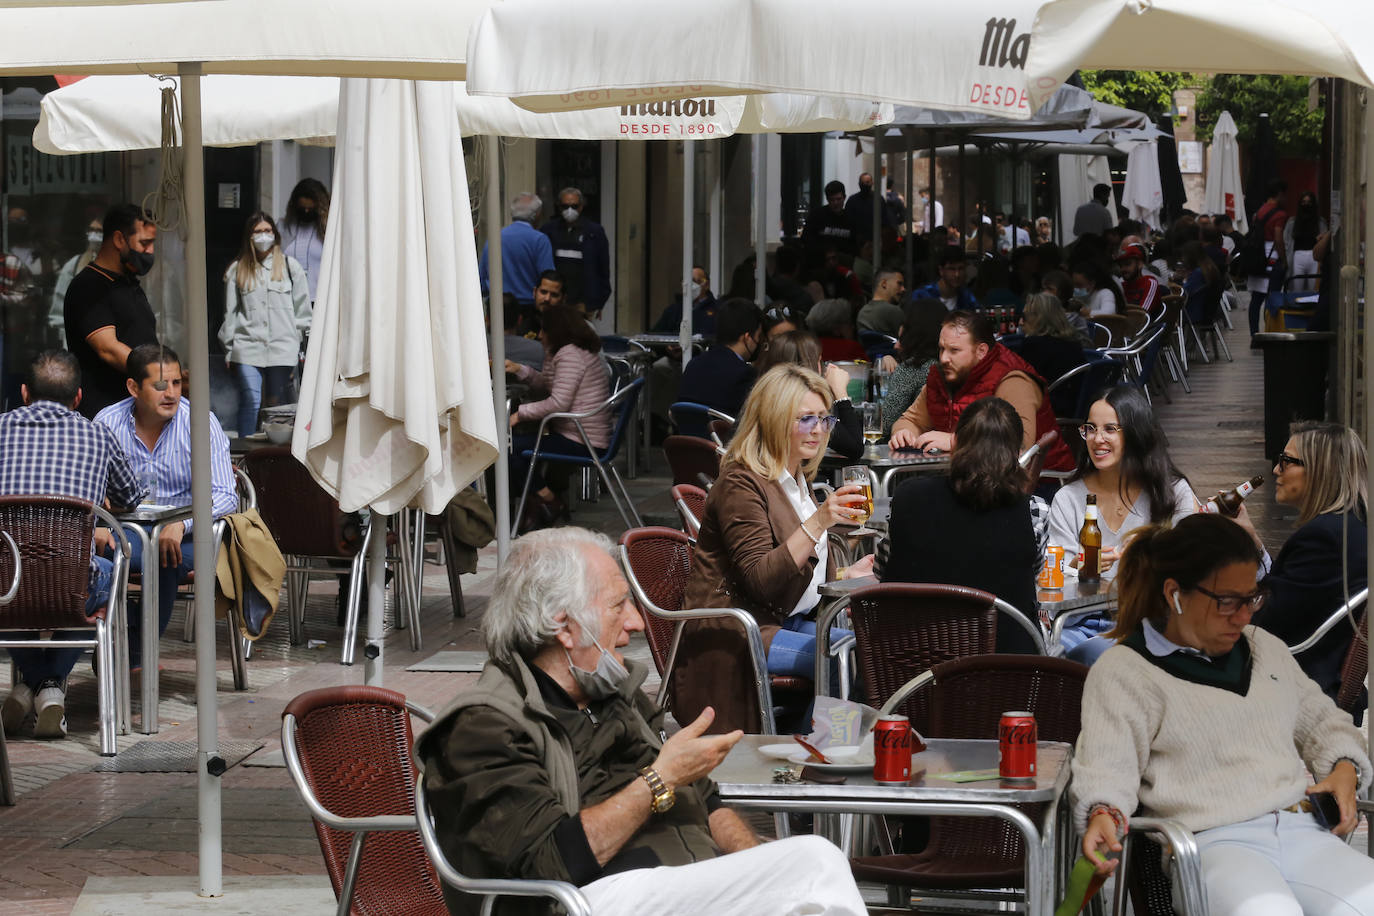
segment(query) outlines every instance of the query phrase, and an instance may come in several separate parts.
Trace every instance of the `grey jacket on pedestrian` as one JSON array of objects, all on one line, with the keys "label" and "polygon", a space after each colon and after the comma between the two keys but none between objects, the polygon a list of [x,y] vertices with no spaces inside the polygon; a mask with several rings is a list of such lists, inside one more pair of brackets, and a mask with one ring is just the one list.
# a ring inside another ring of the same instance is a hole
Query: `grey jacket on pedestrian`
[{"label": "grey jacket on pedestrian", "polygon": [[294,259],[286,255],[286,269],[279,280],[272,280],[275,253],[268,255],[257,269],[253,289],[243,291],[236,282],[238,261],[231,264],[226,273],[226,309],[218,338],[225,347],[227,361],[256,367],[293,366],[297,364],[302,339],[311,326],[312,316],[308,279],[304,268]]}]

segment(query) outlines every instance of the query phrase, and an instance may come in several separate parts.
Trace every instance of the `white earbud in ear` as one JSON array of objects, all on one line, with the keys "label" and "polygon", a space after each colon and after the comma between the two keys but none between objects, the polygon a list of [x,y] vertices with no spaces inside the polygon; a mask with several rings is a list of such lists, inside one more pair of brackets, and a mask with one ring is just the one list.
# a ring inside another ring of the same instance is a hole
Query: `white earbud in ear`
[{"label": "white earbud in ear", "polygon": [[1175,610],[1177,614],[1182,615],[1183,611],[1178,592],[1175,592],[1172,599]]}]

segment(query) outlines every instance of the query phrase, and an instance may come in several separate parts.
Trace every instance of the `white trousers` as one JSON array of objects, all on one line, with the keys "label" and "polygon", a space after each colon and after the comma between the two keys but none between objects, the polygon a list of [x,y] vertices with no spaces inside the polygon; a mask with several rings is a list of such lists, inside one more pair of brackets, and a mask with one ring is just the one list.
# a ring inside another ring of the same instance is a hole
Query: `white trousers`
[{"label": "white trousers", "polygon": [[867,912],[843,852],[829,842],[817,836],[798,836],[762,844],[747,850],[683,866],[638,869],[602,878],[582,888],[596,916],[694,916],[864,916]]},{"label": "white trousers", "polygon": [[1202,865],[1204,886],[1211,916],[1374,916],[1374,860],[1349,847],[1343,840],[1320,828],[1309,813],[1284,812],[1267,814],[1245,822],[1209,829],[1196,834]]}]

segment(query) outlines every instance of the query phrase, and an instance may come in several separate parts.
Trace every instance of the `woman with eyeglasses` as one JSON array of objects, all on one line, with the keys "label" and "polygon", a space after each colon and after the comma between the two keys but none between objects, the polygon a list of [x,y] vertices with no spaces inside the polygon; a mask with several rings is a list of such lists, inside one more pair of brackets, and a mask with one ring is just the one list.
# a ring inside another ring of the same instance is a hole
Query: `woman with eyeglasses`
[{"label": "woman with eyeglasses", "polygon": [[1072,764],[1071,798],[1076,825],[1083,832],[1082,851],[1104,875],[1116,867],[1102,852],[1119,852],[1128,818],[1138,815],[1176,820],[1195,835],[1208,907],[1212,916],[1267,916],[1271,914],[1374,914],[1374,861],[1339,840],[1357,825],[1356,791],[1370,782],[1371,768],[1361,732],[1299,667],[1280,638],[1250,624],[1266,593],[1255,585],[1261,554],[1249,532],[1219,514],[1196,514],[1174,525],[1154,524],[1139,530],[1121,556],[1118,583],[1120,610],[1112,636],[1121,639],[1088,674],[1082,698],[1082,726]]},{"label": "woman with eyeglasses", "polygon": [[[1000,398],[988,397],[973,402],[959,417],[948,476],[917,476],[901,484],[893,497],[888,536],[880,545],[874,571],[882,582],[936,582],[982,589],[1010,603],[1033,625],[1039,618],[1034,586],[1047,536],[1048,509],[1041,498],[1028,495],[1028,475],[1018,462],[1023,435],[1022,420],[1010,403]],[[1012,621],[1000,620],[996,634],[996,652],[1035,654],[1039,649],[1033,637]],[[939,534],[932,537],[932,522]]]},{"label": "woman with eyeglasses", "polygon": [[[1200,508],[1188,482],[1168,455],[1164,436],[1143,393],[1136,386],[1120,385],[1109,389],[1090,406],[1087,421],[1078,428],[1085,445],[1072,478],[1055,495],[1051,505],[1049,544],[1064,548],[1067,574],[1076,575],[1074,567],[1082,548],[1078,541],[1089,493],[1096,497],[1102,541],[1101,560],[1103,577],[1114,575],[1114,566],[1126,541],[1135,530],[1150,523],[1175,522]],[[1089,664],[1108,647],[1103,641],[1081,645],[1110,627],[1111,620],[1104,615],[1081,619],[1063,630],[1063,644],[1069,657]]]},{"label": "woman with eyeglasses", "polygon": [[[753,615],[761,627],[769,673],[812,678],[815,664],[815,611],[820,599],[818,587],[840,573],[828,548],[827,532],[834,525],[859,518],[860,487],[843,486],[820,505],[813,498],[810,483],[820,465],[833,424],[831,387],[815,372],[792,363],[774,366],[757,382],[746,401],[735,433],[722,460],[721,475],[710,490],[682,606],[693,608],[741,608]],[[758,727],[731,704],[752,693],[753,683],[737,630],[731,623],[707,620],[687,624],[674,685],[675,715],[694,717],[705,704],[716,707],[715,730]],[[845,570],[847,578],[870,575],[873,558],[867,557]]]},{"label": "woman with eyeglasses", "polygon": [[837,420],[830,434],[829,448],[849,459],[858,459],[864,452],[863,419],[852,403],[847,389],[850,379],[850,374],[840,367],[822,362],[822,349],[818,337],[806,331],[796,330],[769,337],[756,365],[758,375],[762,376],[775,365],[790,364],[813,369],[826,380],[832,395],[832,412]]},{"label": "woman with eyeglasses", "polygon": [[[1293,646],[1307,639],[1321,622],[1367,584],[1367,462],[1365,445],[1351,429],[1338,424],[1302,421],[1291,426],[1291,436],[1273,465],[1275,501],[1298,510],[1298,529],[1284,544],[1263,583],[1272,595],[1254,622]],[[1297,656],[1298,664],[1332,698],[1340,687],[1342,666],[1353,635],[1349,624],[1338,624],[1313,647]]]}]

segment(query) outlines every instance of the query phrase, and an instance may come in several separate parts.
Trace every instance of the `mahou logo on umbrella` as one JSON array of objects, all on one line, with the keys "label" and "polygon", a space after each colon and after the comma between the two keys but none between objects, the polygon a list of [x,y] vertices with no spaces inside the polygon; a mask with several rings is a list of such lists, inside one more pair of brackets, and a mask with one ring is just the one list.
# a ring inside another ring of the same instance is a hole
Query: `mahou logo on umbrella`
[{"label": "mahou logo on umbrella", "polygon": [[[993,16],[986,21],[978,61],[980,67],[1004,69],[1009,68],[1024,71],[1028,55],[1031,36],[1029,30],[1017,33],[1017,19]],[[969,100],[971,104],[1000,109],[1029,109],[1028,89],[1022,84],[1004,84],[996,82],[976,82],[971,85]]]}]

